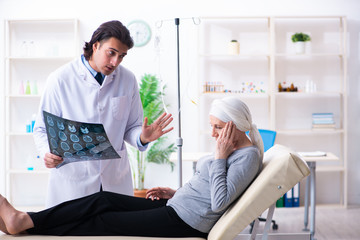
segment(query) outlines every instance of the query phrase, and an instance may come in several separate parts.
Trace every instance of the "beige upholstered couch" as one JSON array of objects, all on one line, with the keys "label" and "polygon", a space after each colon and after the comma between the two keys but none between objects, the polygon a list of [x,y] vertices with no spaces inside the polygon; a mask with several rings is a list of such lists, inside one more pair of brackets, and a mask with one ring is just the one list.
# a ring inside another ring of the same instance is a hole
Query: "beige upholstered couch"
[{"label": "beige upholstered couch", "polygon": [[[263,170],[246,191],[224,214],[215,225],[209,233],[208,239],[215,240],[222,240],[233,239],[253,221],[279,199],[284,194],[302,179],[311,173],[306,163],[295,153],[283,146],[279,145],[275,145],[265,153]],[[71,240],[80,239],[95,239],[118,240],[128,239],[135,240],[151,240],[159,238],[141,237],[121,237],[117,236],[111,237],[61,237],[61,239]],[[23,240],[28,239],[38,239],[42,240],[49,239],[59,239],[59,237],[43,236],[23,236]],[[13,237],[2,235],[0,240],[13,239]],[[182,238],[180,239],[194,240],[202,238]],[[161,238],[165,240],[174,238]]]}]

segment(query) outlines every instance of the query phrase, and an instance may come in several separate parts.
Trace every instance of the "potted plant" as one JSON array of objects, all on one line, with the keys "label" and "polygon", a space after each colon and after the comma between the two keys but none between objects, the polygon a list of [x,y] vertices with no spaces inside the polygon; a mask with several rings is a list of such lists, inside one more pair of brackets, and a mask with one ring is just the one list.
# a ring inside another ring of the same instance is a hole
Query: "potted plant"
[{"label": "potted plant", "polygon": [[[134,187],[134,196],[144,197],[146,192],[144,188],[145,172],[147,163],[168,164],[171,166],[172,171],[174,167],[174,162],[169,161],[170,154],[176,150],[175,144],[167,144],[166,137],[163,136],[149,145],[147,151],[142,152],[132,147],[131,148],[132,155],[131,160],[131,166],[133,175]],[[148,124],[152,123],[164,112],[164,108],[162,100],[163,94],[160,90],[158,77],[150,74],[145,74],[141,80],[139,91],[144,114],[148,119]]]},{"label": "potted plant", "polygon": [[292,35],[291,39],[292,41],[295,45],[295,50],[297,54],[301,54],[305,53],[305,42],[311,41],[311,39],[309,35],[301,32],[300,33],[296,33]]}]

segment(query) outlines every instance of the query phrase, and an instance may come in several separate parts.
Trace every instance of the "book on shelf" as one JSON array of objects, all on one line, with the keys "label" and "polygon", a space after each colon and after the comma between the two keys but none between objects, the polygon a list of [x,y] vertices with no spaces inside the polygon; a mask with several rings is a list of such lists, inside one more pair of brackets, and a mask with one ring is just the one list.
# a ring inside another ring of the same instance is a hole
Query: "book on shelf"
[{"label": "book on shelf", "polygon": [[312,115],[314,119],[314,117],[317,118],[333,118],[333,113],[313,113]]},{"label": "book on shelf", "polygon": [[328,129],[335,129],[335,126],[337,125],[333,124],[313,124],[312,127],[314,129],[325,129],[323,128]]},{"label": "book on shelf", "polygon": [[301,183],[297,183],[295,186],[286,193],[284,194],[283,199],[283,207],[299,207],[300,203],[299,205],[300,186],[298,185]]},{"label": "book on shelf", "polygon": [[333,119],[313,119],[313,124],[333,124],[335,123]]},{"label": "book on shelf", "polygon": [[312,129],[335,129],[335,123],[333,115],[333,113],[313,113],[312,116]]},{"label": "book on shelf", "polygon": [[314,131],[327,131],[331,130],[335,131],[336,129],[335,125],[323,125],[321,126],[313,126],[311,130]]},{"label": "book on shelf", "polygon": [[293,188],[291,189],[286,193],[285,192],[284,199],[284,207],[293,207]]},{"label": "book on shelf", "polygon": [[277,208],[284,207],[284,195],[280,197],[276,202],[276,206]]},{"label": "book on shelf", "polygon": [[300,191],[300,183],[297,183],[293,188],[293,207],[299,207],[300,205],[299,199]]}]

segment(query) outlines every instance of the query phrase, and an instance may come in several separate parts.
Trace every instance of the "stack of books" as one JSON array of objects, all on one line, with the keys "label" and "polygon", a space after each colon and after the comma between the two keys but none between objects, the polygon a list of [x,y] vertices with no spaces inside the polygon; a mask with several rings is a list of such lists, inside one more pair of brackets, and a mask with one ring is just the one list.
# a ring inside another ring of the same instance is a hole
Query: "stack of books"
[{"label": "stack of books", "polygon": [[335,129],[335,124],[333,116],[333,113],[313,113],[312,116],[312,128],[315,129]]}]

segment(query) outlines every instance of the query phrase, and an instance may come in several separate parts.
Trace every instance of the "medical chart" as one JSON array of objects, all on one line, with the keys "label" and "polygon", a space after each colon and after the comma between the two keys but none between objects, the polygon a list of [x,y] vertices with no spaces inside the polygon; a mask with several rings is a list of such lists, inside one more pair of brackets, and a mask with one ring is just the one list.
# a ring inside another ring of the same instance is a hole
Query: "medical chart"
[{"label": "medical chart", "polygon": [[46,128],[50,152],[56,155],[63,157],[64,161],[55,168],[58,168],[68,163],[82,161],[100,160],[120,158],[120,157],[111,144],[109,140],[102,124],[98,124],[78,122],[62,118],[49,113],[43,110],[43,115]]}]

